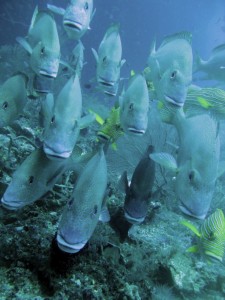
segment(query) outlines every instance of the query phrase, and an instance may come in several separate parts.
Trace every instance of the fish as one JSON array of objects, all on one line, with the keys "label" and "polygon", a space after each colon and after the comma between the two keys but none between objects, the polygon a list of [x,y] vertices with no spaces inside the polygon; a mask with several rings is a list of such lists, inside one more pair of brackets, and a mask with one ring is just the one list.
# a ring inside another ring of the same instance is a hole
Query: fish
[{"label": "fish", "polygon": [[187,96],[186,101],[184,106],[184,110],[186,117],[190,117],[195,115],[204,114],[208,113],[218,121],[224,120],[225,118],[225,108],[224,104],[225,100],[225,91],[221,89],[217,88],[202,88],[198,87],[194,89],[193,88],[189,90]]},{"label": "fish", "polygon": [[20,113],[21,113],[27,102],[27,92],[26,90],[28,79],[26,75],[21,73],[18,73],[8,79],[4,82],[0,88],[0,128],[6,126],[11,125],[13,121],[17,119]]},{"label": "fish", "polygon": [[60,219],[56,238],[59,249],[68,253],[75,253],[81,250],[89,240],[93,233],[100,217],[107,185],[107,167],[104,153],[102,147],[90,160],[89,160],[76,182],[72,195],[63,211]]},{"label": "fish", "polygon": [[113,106],[107,119],[105,120],[99,120],[99,116],[96,117],[96,120],[102,125],[99,129],[97,133],[97,137],[104,142],[112,144],[112,145],[116,150],[116,142],[122,135],[123,137],[124,132],[121,126],[120,121],[120,107],[117,107]]},{"label": "fish", "polygon": [[70,66],[75,70],[79,77],[80,78],[81,78],[81,74],[84,64],[84,48],[83,44],[80,39],[78,42],[78,43],[73,50],[70,58],[69,61]]},{"label": "fish", "polygon": [[125,133],[132,134],[141,135],[145,134],[148,124],[149,100],[147,84],[142,74],[137,74],[132,76],[129,82],[127,90],[123,91],[119,99],[120,111],[120,115],[121,125]]},{"label": "fish", "polygon": [[153,153],[149,155],[155,162],[172,171],[175,177],[175,190],[176,196],[179,202],[179,207],[183,213],[198,219],[204,219],[209,211],[215,187],[216,180],[219,175],[218,171],[220,152],[220,141],[218,133],[218,122],[208,114],[203,114],[187,118],[184,117],[186,116],[179,111],[173,118],[173,124],[177,129],[179,140],[179,147],[177,159],[168,153]]},{"label": "fish", "polygon": [[225,218],[222,209],[216,209],[216,211],[207,218],[203,222],[200,227],[200,229],[196,228],[194,224],[186,220],[182,220],[180,223],[190,229],[198,238],[198,244],[192,246],[187,249],[187,252],[195,253],[198,252],[203,252],[204,255],[209,258],[210,261],[216,260],[222,262],[225,250]]},{"label": "fish", "polygon": [[62,89],[57,97],[54,101],[54,105],[52,105],[52,100],[49,100],[45,105],[49,104],[49,108],[45,108],[45,110],[43,113],[43,123],[45,124],[43,136],[43,149],[47,156],[51,159],[61,159],[68,158],[71,154],[76,143],[80,132],[80,124],[82,109],[82,98],[80,85],[79,78],[77,74],[75,74],[68,80]]},{"label": "fish", "polygon": [[204,61],[205,60],[201,59],[199,55],[196,55],[196,59],[194,61],[193,73],[202,72],[204,73],[204,76],[200,76],[202,80],[216,80],[220,82],[225,82],[225,64],[224,60],[225,52],[225,44],[221,44],[214,48],[211,53],[208,60]]},{"label": "fish", "polygon": [[112,24],[107,30],[98,48],[98,52],[92,47],[92,51],[95,58],[97,64],[96,75],[97,81],[99,86],[106,94],[114,96],[117,94],[119,84],[120,76],[120,71],[125,62],[125,59],[122,59],[122,47],[121,40],[119,32],[119,24]]},{"label": "fish", "polygon": [[64,161],[55,161],[48,159],[44,152],[42,148],[38,148],[31,153],[22,163],[16,170],[13,175],[12,179],[3,196],[1,200],[1,205],[5,208],[9,210],[17,210],[27,205],[31,204],[42,197],[47,191],[51,190],[65,169],[66,165]]},{"label": "fish", "polygon": [[169,102],[177,106],[183,106],[186,98],[188,87],[191,83],[192,79],[192,68],[193,58],[191,42],[192,37],[191,33],[187,32],[180,32],[164,38],[164,39],[160,46],[156,51],[155,46],[155,40],[153,43],[148,59],[147,64],[152,73],[147,75],[150,76],[154,86],[156,97],[158,101]]},{"label": "fish", "polygon": [[60,57],[60,45],[59,40],[58,33],[55,21],[53,17],[49,12],[45,11],[39,11],[37,6],[34,11],[32,19],[26,39],[19,37],[16,38],[17,42],[30,54],[30,66],[34,73],[39,76],[44,76],[48,78],[56,78],[59,69]]},{"label": "fish", "polygon": [[151,159],[149,155],[154,151],[154,146],[150,145],[137,165],[133,173],[130,185],[129,186],[126,171],[122,176],[122,181],[124,182],[124,186],[126,194],[125,198],[124,207],[124,213],[126,220],[132,224],[139,224],[144,221],[148,211],[149,203],[152,192],[155,176],[155,162]]},{"label": "fish", "polygon": [[85,34],[88,29],[90,29],[90,23],[95,13],[95,9],[93,12],[93,0],[70,0],[69,3],[65,9],[53,5],[47,4],[47,8],[51,11],[55,13],[63,16],[63,26],[69,38],[78,40]]}]

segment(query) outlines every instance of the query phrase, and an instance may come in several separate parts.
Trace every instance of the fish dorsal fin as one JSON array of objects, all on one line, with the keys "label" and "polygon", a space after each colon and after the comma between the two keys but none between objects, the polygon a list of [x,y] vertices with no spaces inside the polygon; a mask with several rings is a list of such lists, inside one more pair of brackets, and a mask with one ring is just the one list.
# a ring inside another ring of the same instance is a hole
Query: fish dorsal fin
[{"label": "fish dorsal fin", "polygon": [[39,12],[38,7],[39,6],[36,6],[32,17],[31,23],[29,28],[28,33],[28,35],[33,28],[36,21],[37,16]]},{"label": "fish dorsal fin", "polygon": [[25,38],[21,37],[16,37],[16,41],[30,54],[32,54],[32,49],[30,45]]},{"label": "fish dorsal fin", "polygon": [[156,51],[156,38],[154,38],[151,44],[149,54],[150,55],[154,54]]},{"label": "fish dorsal fin", "polygon": [[225,50],[225,44],[221,44],[219,45],[212,50],[212,54],[215,54]]},{"label": "fish dorsal fin", "polygon": [[190,32],[184,31],[182,32],[176,33],[165,37],[162,42],[160,46],[161,47],[172,41],[176,40],[177,39],[184,39],[190,44],[192,44],[192,34]]},{"label": "fish dorsal fin", "polygon": [[65,169],[65,164],[62,164],[54,174],[50,177],[48,179],[46,183],[46,186],[50,188],[53,187],[53,186],[57,181],[59,177],[63,172]]},{"label": "fish dorsal fin", "polygon": [[91,48],[93,54],[97,63],[98,63],[99,58],[98,55],[97,51],[93,48]]}]

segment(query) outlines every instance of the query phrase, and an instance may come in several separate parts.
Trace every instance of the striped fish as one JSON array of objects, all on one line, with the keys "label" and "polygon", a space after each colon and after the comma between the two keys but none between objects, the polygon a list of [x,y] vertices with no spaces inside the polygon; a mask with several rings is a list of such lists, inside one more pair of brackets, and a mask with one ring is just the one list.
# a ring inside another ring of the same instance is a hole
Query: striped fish
[{"label": "striped fish", "polygon": [[222,262],[225,250],[225,218],[222,209],[218,209],[204,221],[199,230],[190,222],[186,220],[181,221],[181,224],[187,227],[198,236],[199,240],[198,245],[194,245],[188,248],[187,251],[192,253],[202,251],[205,255],[210,257],[212,259],[218,260]]},{"label": "striped fish", "polygon": [[225,218],[222,210],[221,209],[217,209],[214,213],[207,218],[201,226],[200,229],[201,240],[202,248],[205,254],[220,261],[222,261],[225,249]]}]

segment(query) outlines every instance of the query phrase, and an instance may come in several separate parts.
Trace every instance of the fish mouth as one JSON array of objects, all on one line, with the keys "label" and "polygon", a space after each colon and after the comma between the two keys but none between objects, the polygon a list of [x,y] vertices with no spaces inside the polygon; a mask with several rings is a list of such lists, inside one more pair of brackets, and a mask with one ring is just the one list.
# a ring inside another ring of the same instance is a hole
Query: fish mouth
[{"label": "fish mouth", "polygon": [[195,218],[198,219],[202,220],[205,219],[205,218],[207,214],[208,213],[200,214],[202,215],[197,215],[191,212],[182,202],[181,200],[180,203],[179,207],[181,211],[185,214]]},{"label": "fish mouth", "polygon": [[58,246],[61,251],[66,252],[71,254],[79,252],[85,245],[86,244],[88,240],[86,240],[86,241],[74,244],[70,244],[66,242],[64,238],[58,233],[57,236],[57,242]]},{"label": "fish mouth", "polygon": [[59,153],[57,152],[46,144],[44,144],[43,147],[43,149],[47,157],[52,160],[65,159],[69,158],[72,152],[73,151],[66,151]]},{"label": "fish mouth", "polygon": [[167,102],[168,102],[180,107],[183,107],[184,103],[179,102],[175,101],[177,100],[167,95],[164,95],[165,98]]},{"label": "fish mouth", "polygon": [[100,84],[104,86],[110,87],[114,87],[115,83],[115,81],[109,81],[101,77],[99,77],[98,82]]},{"label": "fish mouth", "polygon": [[77,31],[81,31],[83,26],[81,23],[71,20],[67,19],[63,21],[64,26],[65,26]]},{"label": "fish mouth", "polygon": [[1,206],[6,209],[9,210],[13,211],[14,210],[20,209],[22,207],[19,203],[15,202],[10,202],[10,204],[8,203],[7,202],[4,197],[4,195],[1,200]]},{"label": "fish mouth", "polygon": [[47,71],[42,69],[39,71],[39,75],[49,78],[56,78],[57,76],[57,72],[48,73],[50,72]]},{"label": "fish mouth", "polygon": [[97,135],[98,137],[105,141],[109,141],[110,137],[106,134],[102,132],[98,132]]},{"label": "fish mouth", "polygon": [[145,217],[141,217],[139,218],[133,217],[130,215],[125,211],[124,210],[124,215],[127,221],[132,224],[138,224],[142,223],[145,219]]},{"label": "fish mouth", "polygon": [[116,93],[114,92],[112,92],[105,90],[104,89],[104,93],[110,96],[116,96]]},{"label": "fish mouth", "polygon": [[145,132],[145,130],[141,129],[137,129],[133,127],[129,127],[128,130],[130,133],[137,135],[143,135]]}]

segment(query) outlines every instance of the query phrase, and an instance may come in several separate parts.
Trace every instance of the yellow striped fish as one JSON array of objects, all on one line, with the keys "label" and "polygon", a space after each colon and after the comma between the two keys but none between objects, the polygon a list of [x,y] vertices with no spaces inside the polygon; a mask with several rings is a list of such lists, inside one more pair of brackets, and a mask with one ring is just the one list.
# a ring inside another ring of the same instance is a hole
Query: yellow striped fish
[{"label": "yellow striped fish", "polygon": [[187,249],[188,252],[197,252],[202,250],[204,254],[212,259],[218,260],[222,262],[225,250],[225,218],[222,209],[217,209],[214,213],[207,218],[200,227],[200,231],[190,222],[186,220],[181,221],[181,224],[187,227],[198,236],[199,240],[198,245],[194,245]]}]

